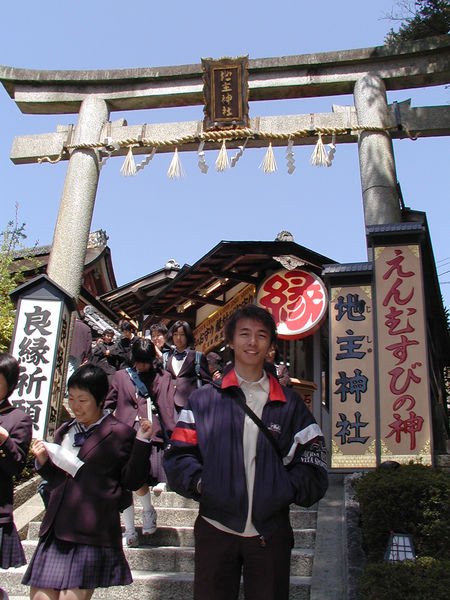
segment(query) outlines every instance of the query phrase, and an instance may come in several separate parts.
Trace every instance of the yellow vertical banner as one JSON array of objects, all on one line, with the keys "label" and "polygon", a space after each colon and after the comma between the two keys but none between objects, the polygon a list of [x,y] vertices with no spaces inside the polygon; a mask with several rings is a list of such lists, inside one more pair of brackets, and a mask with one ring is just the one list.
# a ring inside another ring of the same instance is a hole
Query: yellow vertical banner
[{"label": "yellow vertical banner", "polygon": [[331,288],[329,316],[330,320],[330,355],[331,441],[331,467],[337,469],[372,468],[376,466],[376,397],[373,328],[372,289],[370,285],[364,286],[351,285]]},{"label": "yellow vertical banner", "polygon": [[381,461],[390,460],[405,463],[413,459],[424,464],[432,464],[431,429],[431,412],[430,407],[428,358],[424,311],[424,295],[420,246],[415,245],[375,246],[374,259],[377,306],[377,335]]}]

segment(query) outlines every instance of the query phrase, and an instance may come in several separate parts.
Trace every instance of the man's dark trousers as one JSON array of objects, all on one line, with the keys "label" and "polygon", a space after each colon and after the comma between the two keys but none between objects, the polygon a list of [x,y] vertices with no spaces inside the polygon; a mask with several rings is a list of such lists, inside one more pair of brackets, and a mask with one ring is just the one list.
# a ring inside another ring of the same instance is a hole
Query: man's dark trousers
[{"label": "man's dark trousers", "polygon": [[289,600],[289,581],[291,552],[293,545],[293,535],[291,527],[287,525],[283,531],[279,530],[267,540],[261,537],[244,537],[220,531],[199,516],[195,524],[195,565],[194,600],[237,600],[238,596],[241,574],[243,575],[245,600]]}]

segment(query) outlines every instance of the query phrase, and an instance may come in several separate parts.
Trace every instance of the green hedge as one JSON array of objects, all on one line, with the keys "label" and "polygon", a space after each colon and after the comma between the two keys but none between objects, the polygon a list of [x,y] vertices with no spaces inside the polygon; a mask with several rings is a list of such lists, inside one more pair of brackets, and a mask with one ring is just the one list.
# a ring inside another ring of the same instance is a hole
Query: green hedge
[{"label": "green hedge", "polygon": [[[359,503],[363,547],[367,557],[367,562],[359,582],[359,598],[366,600],[423,600],[432,599],[437,600],[450,598],[450,476],[446,473],[417,463],[390,468],[380,468],[363,476],[354,482],[355,493]],[[383,560],[391,532],[412,534],[418,560],[399,563],[388,563]]]},{"label": "green hedge", "polygon": [[359,597],[363,600],[448,600],[450,593],[450,561],[441,561],[430,558],[420,558],[415,561],[406,561],[402,563],[375,563],[367,565],[359,581]]},{"label": "green hedge", "polygon": [[364,476],[355,482],[355,491],[360,507],[362,533],[364,547],[369,561],[378,561],[383,559],[390,533],[395,532],[411,533],[413,537],[417,556],[429,556],[441,559],[450,559],[450,477],[447,473],[417,464],[410,464],[388,469],[381,468]]}]

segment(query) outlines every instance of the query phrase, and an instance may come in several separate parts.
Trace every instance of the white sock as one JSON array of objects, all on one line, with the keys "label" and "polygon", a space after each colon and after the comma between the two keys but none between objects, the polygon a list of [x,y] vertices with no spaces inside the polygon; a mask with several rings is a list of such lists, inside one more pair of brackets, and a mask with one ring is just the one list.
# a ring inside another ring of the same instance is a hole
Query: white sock
[{"label": "white sock", "polygon": [[138,497],[142,505],[144,511],[149,511],[153,509],[150,492],[149,491],[144,495],[142,496],[138,495]]},{"label": "white sock", "polygon": [[122,514],[122,518],[124,523],[126,534],[130,534],[135,532],[134,511],[134,505],[132,504],[124,510]]}]

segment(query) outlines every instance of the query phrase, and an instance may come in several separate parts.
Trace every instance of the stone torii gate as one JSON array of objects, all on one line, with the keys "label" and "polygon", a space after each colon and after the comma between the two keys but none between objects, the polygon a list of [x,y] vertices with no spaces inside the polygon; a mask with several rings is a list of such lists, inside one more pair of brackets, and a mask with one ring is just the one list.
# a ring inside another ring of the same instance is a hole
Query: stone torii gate
[{"label": "stone torii gate", "polygon": [[253,118],[245,131],[203,132],[199,121],[135,126],[109,121],[110,112],[204,104],[201,65],[97,71],[46,71],[0,67],[0,81],[22,112],[29,114],[50,114],[79,113],[77,126],[59,127],[55,133],[15,137],[10,158],[16,164],[63,160],[69,161],[48,268],[48,276],[72,297],[78,297],[99,176],[101,157],[125,155],[132,140],[134,154],[148,154],[155,146],[158,152],[189,151],[196,150],[200,141],[205,141],[204,149],[217,148],[217,140],[227,139],[228,147],[238,147],[245,138],[247,148],[265,146],[270,139],[273,145],[285,145],[290,137],[296,145],[315,144],[319,132],[330,139],[333,132],[338,143],[358,142],[365,225],[400,222],[400,210],[392,138],[450,135],[450,106],[412,108],[408,102],[387,104],[385,91],[444,84],[450,81],[450,43],[448,35],[403,45],[395,51],[383,46],[372,48],[267,59],[249,60],[249,101],[286,99],[347,94],[354,93],[355,107],[333,107],[332,113]]},{"label": "stone torii gate", "polygon": [[[354,94],[355,107],[334,107],[331,113],[252,118],[247,126],[241,128],[204,130],[202,121],[128,126],[125,121],[110,122],[110,112],[204,104],[202,65],[105,71],[40,71],[0,67],[0,80],[23,113],[38,114],[79,113],[77,126],[59,127],[55,133],[16,137],[10,157],[17,164],[35,162],[69,160],[46,277],[42,276],[14,291],[19,300],[13,344],[14,355],[25,355],[19,396],[16,402],[31,414],[35,430],[52,439],[65,386],[65,371],[70,333],[71,310],[79,294],[88,239],[101,167],[106,157],[126,155],[132,146],[134,155],[181,151],[217,149],[217,144],[226,141],[228,147],[251,147],[315,144],[321,135],[325,142],[358,143],[365,224],[367,228],[400,224],[402,216],[392,145],[392,138],[450,135],[450,106],[411,108],[409,101],[387,105],[386,91],[443,84],[450,81],[450,39],[441,37],[403,45],[395,52],[384,47],[248,61],[248,101]],[[46,351],[45,361],[37,366],[27,354],[27,349],[35,347]],[[427,425],[421,437],[430,441],[428,409],[424,409]],[[422,452],[429,460],[429,451]]]}]

